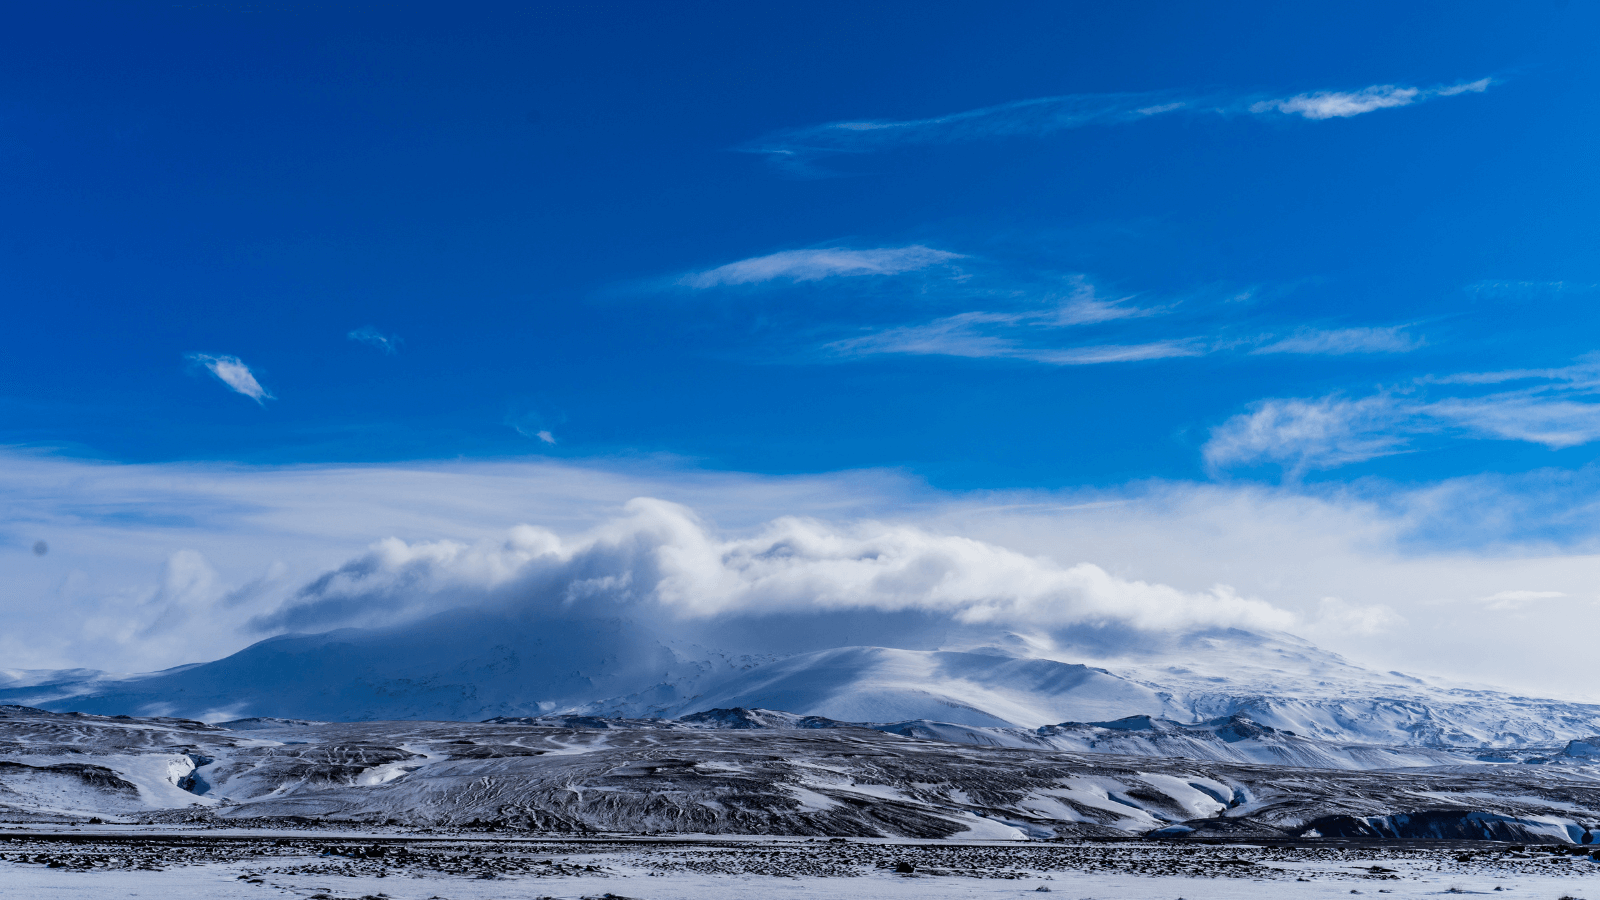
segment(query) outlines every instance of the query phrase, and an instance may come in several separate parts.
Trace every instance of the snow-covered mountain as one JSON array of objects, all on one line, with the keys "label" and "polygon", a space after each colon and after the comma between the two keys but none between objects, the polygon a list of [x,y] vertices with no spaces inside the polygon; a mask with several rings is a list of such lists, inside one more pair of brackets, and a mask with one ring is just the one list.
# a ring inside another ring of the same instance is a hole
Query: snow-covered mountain
[{"label": "snow-covered mountain", "polygon": [[[1468,766],[1517,762],[1545,765],[1590,766],[1600,761],[1600,751],[1586,741],[1573,741],[1563,748],[1548,747],[1516,751],[1339,744],[1261,726],[1241,714],[1190,725],[1140,714],[1109,722],[1067,722],[1033,729],[961,725],[924,719],[887,723],[854,723],[765,709],[734,708],[709,710],[680,717],[677,722],[691,727],[730,730],[809,730],[839,728],[863,728],[912,738],[986,747],[1173,758],[1309,768],[1360,770]],[[585,717],[544,717],[506,721],[553,726],[607,727],[610,721]]]},{"label": "snow-covered mountain", "polygon": [[529,715],[575,709],[628,713],[669,708],[687,701],[710,682],[764,661],[690,646],[672,647],[628,619],[527,619],[473,611],[456,611],[408,626],[376,629],[346,629],[315,635],[287,635],[264,640],[221,660],[141,675],[53,680],[34,676],[29,685],[0,687],[0,702],[106,714],[172,715],[211,721],[254,715],[345,721],[388,719],[478,720],[498,715]]},{"label": "snow-covered mountain", "polygon": [[[1184,726],[1241,716],[1275,732],[1328,743],[1429,748],[1550,746],[1600,733],[1600,706],[1524,697],[1485,689],[1446,686],[1408,675],[1369,671],[1288,634],[1261,634],[1232,629],[1096,640],[1093,632],[1022,636],[975,628],[939,633],[936,649],[926,633],[907,634],[906,646],[845,646],[781,654],[782,635],[742,643],[754,653],[710,649],[630,618],[530,617],[457,609],[411,625],[269,638],[221,660],[142,675],[110,675],[88,671],[3,673],[0,702],[104,714],[179,716],[209,721],[264,716],[338,721],[389,720],[465,720],[558,714],[673,717],[721,707],[769,708],[845,721],[889,723],[923,720],[970,728],[1032,729],[1065,723],[1106,723],[1136,715]],[[1158,740],[1133,740],[1131,752],[1173,752],[1188,739],[1174,731]],[[862,628],[868,638],[891,638],[890,628]]]},{"label": "snow-covered mountain", "polygon": [[849,647],[797,655],[761,666],[723,681],[674,712],[688,712],[727,707],[762,707],[853,722],[876,722],[923,719],[978,726],[1036,726],[1070,720],[1094,720],[1132,715],[1185,715],[1185,710],[1156,691],[1092,667],[1036,658],[1017,658],[991,653],[901,650],[879,647]]}]

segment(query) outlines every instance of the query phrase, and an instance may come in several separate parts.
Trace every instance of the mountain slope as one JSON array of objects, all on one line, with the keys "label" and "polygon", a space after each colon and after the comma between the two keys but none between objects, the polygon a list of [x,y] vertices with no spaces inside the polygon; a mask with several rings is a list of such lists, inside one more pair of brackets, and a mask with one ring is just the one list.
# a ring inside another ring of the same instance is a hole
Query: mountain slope
[{"label": "mountain slope", "polygon": [[[567,713],[658,717],[726,707],[767,708],[846,721],[887,723],[926,720],[964,727],[1037,727],[1062,723],[1107,722],[1140,715],[1193,724],[1241,715],[1262,726],[1329,743],[1436,748],[1513,748],[1554,745],[1600,733],[1600,706],[1524,697],[1479,688],[1443,686],[1407,675],[1369,671],[1290,635],[1221,630],[1172,635],[1115,635],[1098,643],[1070,634],[1051,639],[1000,634],[975,627],[946,634],[942,649],[860,646],[756,655],[702,647],[678,637],[695,633],[695,623],[643,622],[627,618],[538,617],[457,610],[405,626],[274,637],[220,660],[131,677],[84,671],[2,673],[0,702],[106,714],[173,715],[212,721],[256,716],[328,720],[468,720]],[[768,622],[765,646],[781,649],[786,632]],[[1153,743],[1176,747],[1186,741],[1176,734]],[[869,633],[879,640],[893,636],[883,627]]]},{"label": "mountain slope", "polygon": [[1037,726],[1067,720],[1114,718],[1132,714],[1171,715],[1180,710],[1152,690],[1090,667],[1040,659],[1019,659],[980,653],[899,650],[880,647],[847,647],[794,656],[760,667],[727,680],[677,710],[680,714],[727,707],[766,708],[845,721],[889,721],[927,719],[971,726]]},{"label": "mountain slope", "polygon": [[650,711],[685,702],[706,682],[755,662],[692,647],[673,649],[655,638],[649,629],[625,619],[526,619],[460,610],[408,626],[383,629],[348,629],[316,635],[287,635],[262,641],[222,660],[120,680],[41,685],[0,690],[0,702],[106,714],[175,715],[206,720],[264,716],[342,721],[384,719],[477,720],[497,715],[528,715],[589,707],[615,713]]}]

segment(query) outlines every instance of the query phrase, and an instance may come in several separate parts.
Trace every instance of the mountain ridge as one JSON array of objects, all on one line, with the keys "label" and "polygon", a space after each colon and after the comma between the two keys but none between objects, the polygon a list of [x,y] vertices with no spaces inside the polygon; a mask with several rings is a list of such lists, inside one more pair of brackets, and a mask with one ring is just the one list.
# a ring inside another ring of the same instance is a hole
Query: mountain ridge
[{"label": "mountain ridge", "polygon": [[523,617],[458,609],[407,626],[270,637],[223,659],[131,676],[78,671],[6,673],[0,684],[0,702],[64,711],[220,720],[260,717],[328,721],[485,719],[570,714],[673,717],[720,708],[766,708],[856,722],[934,721],[960,727],[1033,729],[1068,722],[1109,722],[1140,714],[1189,726],[1237,715],[1274,730],[1329,742],[1406,747],[1519,748],[1582,739],[1600,733],[1600,706],[1470,688],[1442,687],[1409,675],[1368,671],[1297,637],[1226,629],[1180,635],[1118,636],[1109,649],[1133,647],[1120,658],[1076,634],[1020,635],[972,628],[936,649],[867,645],[832,647],[788,654],[711,649],[653,623],[621,617]]}]

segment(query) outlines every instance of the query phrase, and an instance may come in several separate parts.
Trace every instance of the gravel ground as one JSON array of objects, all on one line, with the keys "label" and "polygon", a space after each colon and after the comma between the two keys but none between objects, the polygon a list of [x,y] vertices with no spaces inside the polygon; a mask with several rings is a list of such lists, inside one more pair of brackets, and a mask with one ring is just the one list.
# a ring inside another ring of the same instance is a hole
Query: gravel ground
[{"label": "gravel ground", "polygon": [[464,835],[315,831],[158,831],[108,828],[0,834],[0,897],[160,897],[164,900],[277,894],[326,900],[429,900],[526,897],[715,900],[756,897],[909,896],[1007,896],[1025,892],[1064,892],[1076,898],[1216,898],[1387,894],[1414,896],[1507,892],[1526,897],[1600,897],[1600,864],[1574,850],[1457,843],[1368,845],[1336,844],[1167,843],[1136,841],[970,843],[824,839],[490,838]]}]

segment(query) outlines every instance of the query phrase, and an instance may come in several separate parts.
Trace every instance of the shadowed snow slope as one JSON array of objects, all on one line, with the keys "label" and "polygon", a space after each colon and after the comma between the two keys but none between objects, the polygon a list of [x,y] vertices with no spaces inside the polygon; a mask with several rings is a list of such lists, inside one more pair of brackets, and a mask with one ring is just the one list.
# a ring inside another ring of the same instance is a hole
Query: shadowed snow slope
[{"label": "shadowed snow slope", "polygon": [[684,707],[685,712],[731,707],[762,707],[847,721],[888,721],[930,719],[970,726],[1039,725],[1066,720],[1114,718],[1132,714],[1169,715],[1180,711],[1154,691],[1090,667],[1040,659],[1019,659],[980,653],[913,651],[874,647],[849,647],[799,655],[763,666],[725,682]]},{"label": "shadowed snow slope", "polygon": [[[1483,689],[1441,686],[1408,675],[1365,670],[1291,635],[1220,629],[1169,635],[1082,629],[1027,637],[976,626],[941,626],[899,614],[855,614],[847,634],[804,633],[805,619],[745,618],[739,628],[687,628],[669,619],[512,613],[457,609],[409,625],[274,637],[217,661],[132,677],[81,671],[15,673],[0,683],[0,702],[103,714],[176,715],[211,721],[249,717],[309,718],[323,720],[463,720],[570,713],[627,716],[676,715],[715,708],[762,707],[853,722],[935,721],[962,727],[1037,727],[1066,722],[1107,722],[1141,714],[1188,724],[1242,716],[1269,728],[1325,742],[1417,747],[1523,747],[1556,745],[1600,733],[1600,707],[1518,696]],[[1197,736],[1173,731],[1157,740],[1135,739],[1124,752],[1171,752]],[[1284,743],[1272,760],[1290,762],[1295,740]],[[843,637],[852,645],[816,646]]]},{"label": "shadowed snow slope", "polygon": [[497,715],[529,715],[578,708],[635,713],[684,703],[707,680],[732,671],[737,663],[724,655],[693,648],[681,653],[654,639],[649,630],[623,619],[525,619],[459,610],[409,626],[383,629],[345,629],[317,635],[290,635],[269,639],[216,662],[114,681],[88,683],[90,691],[51,697],[55,684],[0,691],[3,701],[106,714],[180,715],[207,720],[259,716],[336,720],[409,719],[475,720]]}]

